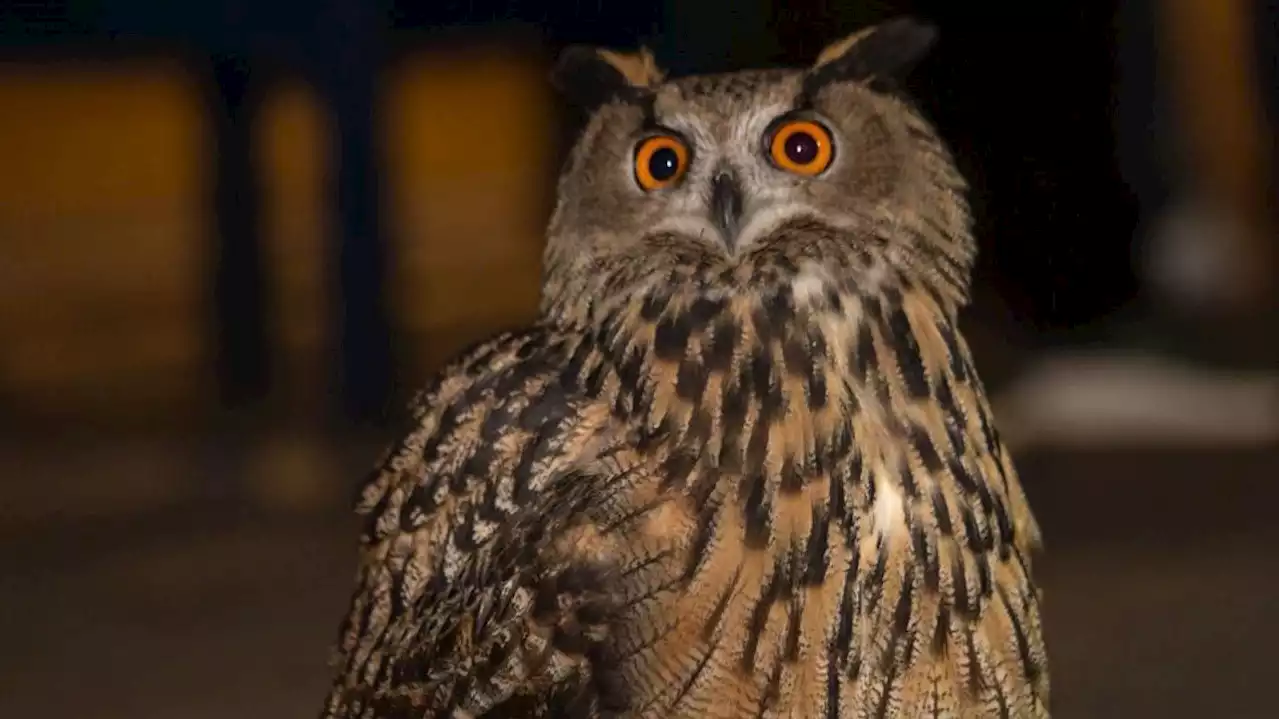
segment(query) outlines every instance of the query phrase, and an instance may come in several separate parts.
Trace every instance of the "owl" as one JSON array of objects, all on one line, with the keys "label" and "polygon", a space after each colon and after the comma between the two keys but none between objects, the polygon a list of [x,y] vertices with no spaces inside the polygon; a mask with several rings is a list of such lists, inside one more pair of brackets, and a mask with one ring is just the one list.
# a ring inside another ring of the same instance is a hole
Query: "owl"
[{"label": "owl", "polygon": [[902,17],[858,32],[827,47],[810,67],[666,79],[649,54],[571,47],[556,64],[554,82],[590,115],[559,178],[557,203],[548,226],[540,316],[532,326],[492,338],[465,352],[413,402],[413,421],[365,484],[357,509],[365,520],[355,591],[335,648],[335,678],[321,714],[325,718],[514,717],[1043,717],[1049,714],[1049,677],[1032,562],[1041,538],[957,323],[975,252],[964,182],[938,135],[898,88],[936,36],[931,27]]}]

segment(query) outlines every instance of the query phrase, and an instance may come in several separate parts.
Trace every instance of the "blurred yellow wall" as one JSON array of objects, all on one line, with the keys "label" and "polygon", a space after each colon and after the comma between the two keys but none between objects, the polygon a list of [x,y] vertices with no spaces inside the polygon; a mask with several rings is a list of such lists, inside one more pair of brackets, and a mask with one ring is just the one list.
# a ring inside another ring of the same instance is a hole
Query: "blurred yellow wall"
[{"label": "blurred yellow wall", "polygon": [[501,327],[532,317],[536,305],[544,224],[553,192],[551,99],[545,68],[536,59],[495,48],[477,47],[468,51],[421,55],[406,62],[391,77],[386,127],[388,227],[394,242],[392,291],[399,321],[409,335],[412,366],[432,366],[463,344]]},{"label": "blurred yellow wall", "polygon": [[125,412],[136,406],[164,407],[193,402],[201,395],[206,363],[201,331],[200,280],[207,250],[203,166],[203,117],[198,95],[179,67],[158,61],[110,63],[0,64],[0,269],[0,395],[10,404],[56,415]]},{"label": "blurred yellow wall", "polygon": [[[0,282],[0,406],[45,416],[115,421],[199,413],[213,398],[210,348],[206,344],[209,209],[208,138],[199,87],[177,64],[137,61],[0,64]],[[539,58],[482,46],[467,50],[417,54],[393,69],[386,78],[383,133],[385,222],[392,255],[389,293],[411,380],[417,381],[464,342],[531,316],[536,302],[541,237],[550,195],[550,98]],[[322,395],[327,305],[325,251],[334,205],[328,178],[327,119],[309,86],[296,81],[274,88],[255,131],[253,147],[264,185],[263,225],[272,278],[275,334],[284,394],[297,401]]]}]

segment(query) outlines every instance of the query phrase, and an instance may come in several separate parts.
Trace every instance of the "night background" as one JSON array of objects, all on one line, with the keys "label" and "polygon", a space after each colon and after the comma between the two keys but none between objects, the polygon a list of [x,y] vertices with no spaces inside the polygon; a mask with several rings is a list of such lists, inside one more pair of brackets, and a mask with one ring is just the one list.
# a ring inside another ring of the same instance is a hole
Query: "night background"
[{"label": "night background", "polygon": [[358,524],[348,508],[410,393],[464,345],[534,316],[543,232],[560,163],[580,120],[546,82],[551,60],[568,43],[651,48],[670,75],[810,63],[827,43],[868,24],[908,12],[938,25],[941,39],[908,84],[969,178],[982,253],[964,326],[1047,540],[1040,568],[1056,717],[1274,717],[1277,621],[1277,362],[1276,3],[1238,0],[1142,0],[1072,3],[696,0],[656,2],[462,2],[454,0],[0,0],[0,716],[161,717],[314,716],[328,684],[327,658],[353,584]]}]

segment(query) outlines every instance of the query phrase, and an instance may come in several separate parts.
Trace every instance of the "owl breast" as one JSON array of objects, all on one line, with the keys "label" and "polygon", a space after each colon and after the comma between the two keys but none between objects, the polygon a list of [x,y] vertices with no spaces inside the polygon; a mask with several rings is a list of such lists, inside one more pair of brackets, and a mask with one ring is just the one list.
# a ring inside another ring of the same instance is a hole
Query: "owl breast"
[{"label": "owl breast", "polygon": [[[881,466],[873,438],[883,437],[888,389],[867,381],[875,337],[862,329],[882,312],[880,301],[841,289],[824,273],[813,269],[740,293],[721,287],[665,285],[635,297],[600,332],[625,391],[614,402],[643,428],[655,468],[651,482],[634,486],[623,505],[649,507],[632,546],[637,558],[660,557],[663,591],[641,602],[620,653],[631,658],[619,668],[629,685],[654,688],[645,702],[655,716],[812,716],[825,712],[839,667],[846,665],[852,640],[852,568],[876,550],[874,538],[865,542],[855,519],[873,498],[864,486],[862,465]],[[633,593],[650,593],[653,576],[633,587]]]}]

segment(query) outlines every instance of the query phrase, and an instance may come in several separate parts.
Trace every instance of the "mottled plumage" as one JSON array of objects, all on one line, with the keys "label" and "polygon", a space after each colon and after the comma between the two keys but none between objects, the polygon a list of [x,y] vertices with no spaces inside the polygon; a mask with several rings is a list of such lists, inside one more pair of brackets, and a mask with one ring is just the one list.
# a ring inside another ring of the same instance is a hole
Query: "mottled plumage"
[{"label": "mottled plumage", "polygon": [[[664,81],[649,56],[570,50],[556,72],[562,87],[594,111],[561,177],[558,205],[549,226],[541,320],[533,327],[484,342],[447,368],[416,402],[416,426],[392,449],[364,490],[358,511],[367,519],[356,591],[343,629],[325,717],[1047,717],[1048,674],[1030,558],[1040,538],[955,319],[966,298],[974,247],[962,180],[937,135],[892,85],[929,42],[930,30],[899,20],[837,42],[809,70],[748,72]],[[770,162],[766,139],[780,116],[814,118],[829,128],[834,151],[829,167],[813,177],[789,173]],[[675,184],[651,192],[637,185],[636,144],[657,131],[688,143],[688,168]]]}]

